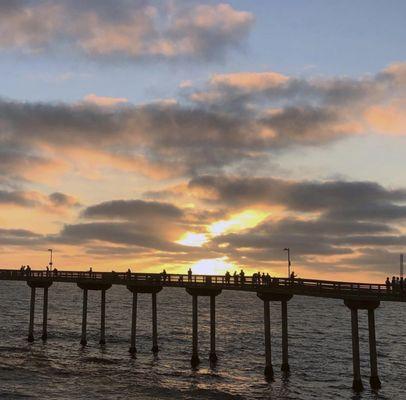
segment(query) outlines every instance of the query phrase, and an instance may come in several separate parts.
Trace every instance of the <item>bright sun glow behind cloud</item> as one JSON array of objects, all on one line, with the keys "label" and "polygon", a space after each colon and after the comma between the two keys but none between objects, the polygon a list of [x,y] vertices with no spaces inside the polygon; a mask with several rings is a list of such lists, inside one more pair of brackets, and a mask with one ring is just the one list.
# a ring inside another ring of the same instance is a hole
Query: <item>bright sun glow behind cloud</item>
[{"label": "bright sun glow behind cloud", "polygon": [[201,247],[203,244],[207,242],[207,235],[203,233],[185,232],[181,237],[176,243],[178,243],[187,246],[197,247]]},{"label": "bright sun glow behind cloud", "polygon": [[208,229],[212,236],[216,236],[221,234],[235,232],[254,227],[264,220],[270,213],[268,212],[256,210],[246,210],[238,214],[233,215],[230,219],[226,220],[221,220],[216,222],[211,225]]},{"label": "bright sun glow behind cloud", "polygon": [[182,235],[180,239],[176,242],[185,246],[200,247],[204,244],[212,237],[227,233],[237,232],[246,229],[255,227],[257,225],[271,214],[268,212],[256,210],[245,210],[243,212],[233,215],[228,219],[215,222],[207,227],[208,232],[207,234],[203,233],[187,232]]},{"label": "bright sun glow behind cloud", "polygon": [[220,257],[222,258],[207,259],[203,259],[196,262],[191,267],[193,274],[216,275],[224,275],[226,270],[236,269],[236,267],[233,263],[229,262],[227,257]]}]

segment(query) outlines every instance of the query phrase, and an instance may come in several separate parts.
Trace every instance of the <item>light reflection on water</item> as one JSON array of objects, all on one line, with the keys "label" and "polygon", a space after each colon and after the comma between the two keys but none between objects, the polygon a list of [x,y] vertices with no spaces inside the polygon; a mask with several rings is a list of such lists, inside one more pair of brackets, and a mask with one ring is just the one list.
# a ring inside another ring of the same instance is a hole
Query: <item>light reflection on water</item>
[{"label": "light reflection on water", "polygon": [[0,286],[0,397],[8,399],[32,398],[39,399],[129,399],[258,399],[262,398],[283,399],[406,399],[405,343],[405,306],[395,303],[384,303],[376,312],[379,372],[383,387],[378,395],[369,391],[368,337],[366,312],[360,311],[361,364],[365,390],[359,397],[351,391],[352,374],[350,314],[341,301],[296,296],[288,303],[289,323],[289,348],[291,375],[285,379],[281,372],[280,303],[271,303],[272,345],[275,379],[270,384],[264,380],[263,313],[262,302],[255,294],[224,291],[217,299],[217,353],[220,361],[213,370],[209,365],[209,298],[199,298],[199,341],[201,365],[195,372],[190,367],[191,343],[191,297],[182,289],[167,288],[158,294],[158,325],[160,352],[157,357],[151,354],[151,300],[149,295],[139,295],[137,338],[137,355],[134,359],[128,354],[130,327],[131,295],[124,287],[114,287],[107,292],[106,348],[99,347],[100,292],[89,292],[88,315],[88,346],[84,349],[79,345],[81,326],[81,291],[73,284],[54,284],[49,291],[49,339],[45,345],[40,341],[42,316],[42,291],[37,289],[36,318],[36,341],[32,346],[26,342],[29,312],[29,287],[23,283],[2,281]]}]

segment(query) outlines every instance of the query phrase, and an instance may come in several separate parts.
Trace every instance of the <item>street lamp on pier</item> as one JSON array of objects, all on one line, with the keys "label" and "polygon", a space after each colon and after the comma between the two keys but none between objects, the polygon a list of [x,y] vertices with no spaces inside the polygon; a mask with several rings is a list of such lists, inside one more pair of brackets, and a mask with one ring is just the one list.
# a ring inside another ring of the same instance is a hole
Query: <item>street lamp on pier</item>
[{"label": "street lamp on pier", "polygon": [[53,261],[53,249],[48,249],[48,252],[50,252],[50,256],[49,267],[50,271],[52,271]]},{"label": "street lamp on pier", "polygon": [[284,248],[284,251],[288,252],[287,253],[288,269],[288,277],[289,279],[291,274],[290,269],[291,265],[290,252],[290,248]]}]

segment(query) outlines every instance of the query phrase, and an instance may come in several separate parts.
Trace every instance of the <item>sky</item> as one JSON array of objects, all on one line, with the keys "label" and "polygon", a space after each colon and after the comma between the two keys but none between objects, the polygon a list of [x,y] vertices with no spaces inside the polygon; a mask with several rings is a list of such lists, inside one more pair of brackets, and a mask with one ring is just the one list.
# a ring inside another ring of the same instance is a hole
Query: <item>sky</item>
[{"label": "sky", "polygon": [[309,278],[377,282],[399,273],[399,254],[406,250],[406,33],[404,1],[291,0],[277,1],[88,0],[2,0],[0,8],[0,267],[13,269],[26,264],[38,269],[47,266],[50,248],[54,249],[54,265],[59,269],[115,270],[185,272],[190,266],[194,272],[223,274],[226,270],[264,271],[277,276],[287,275],[286,247],[290,247],[293,268],[299,276]]}]

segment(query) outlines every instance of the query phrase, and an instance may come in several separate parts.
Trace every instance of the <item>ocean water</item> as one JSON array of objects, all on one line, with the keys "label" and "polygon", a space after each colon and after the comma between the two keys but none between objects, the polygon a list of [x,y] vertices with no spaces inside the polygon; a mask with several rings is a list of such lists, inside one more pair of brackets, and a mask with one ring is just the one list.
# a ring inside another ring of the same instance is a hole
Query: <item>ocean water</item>
[{"label": "ocean water", "polygon": [[0,398],[9,399],[269,399],[402,399],[406,399],[406,307],[399,303],[382,303],[376,312],[376,330],[378,350],[378,366],[383,388],[376,394],[369,389],[369,363],[367,319],[365,310],[360,312],[361,365],[365,391],[359,396],[352,391],[352,370],[350,313],[339,300],[323,299],[296,296],[288,303],[290,374],[285,377],[280,370],[281,358],[280,303],[271,303],[272,354],[275,376],[272,382],[264,380],[263,309],[262,301],[253,293],[225,291],[217,298],[217,353],[219,360],[215,368],[210,368],[209,359],[209,298],[199,297],[199,345],[201,364],[196,371],[190,368],[191,345],[191,297],[181,288],[164,288],[158,295],[158,328],[160,352],[156,357],[151,352],[151,297],[147,293],[138,296],[137,356],[132,358],[128,352],[131,320],[131,293],[124,287],[116,286],[107,291],[106,322],[106,347],[99,346],[100,292],[89,291],[88,312],[88,347],[80,347],[82,292],[75,285],[59,283],[52,285],[49,291],[49,339],[45,344],[41,342],[42,306],[42,290],[37,290],[35,330],[37,340],[31,345],[26,340],[28,327],[30,291],[26,283],[0,281]]}]

